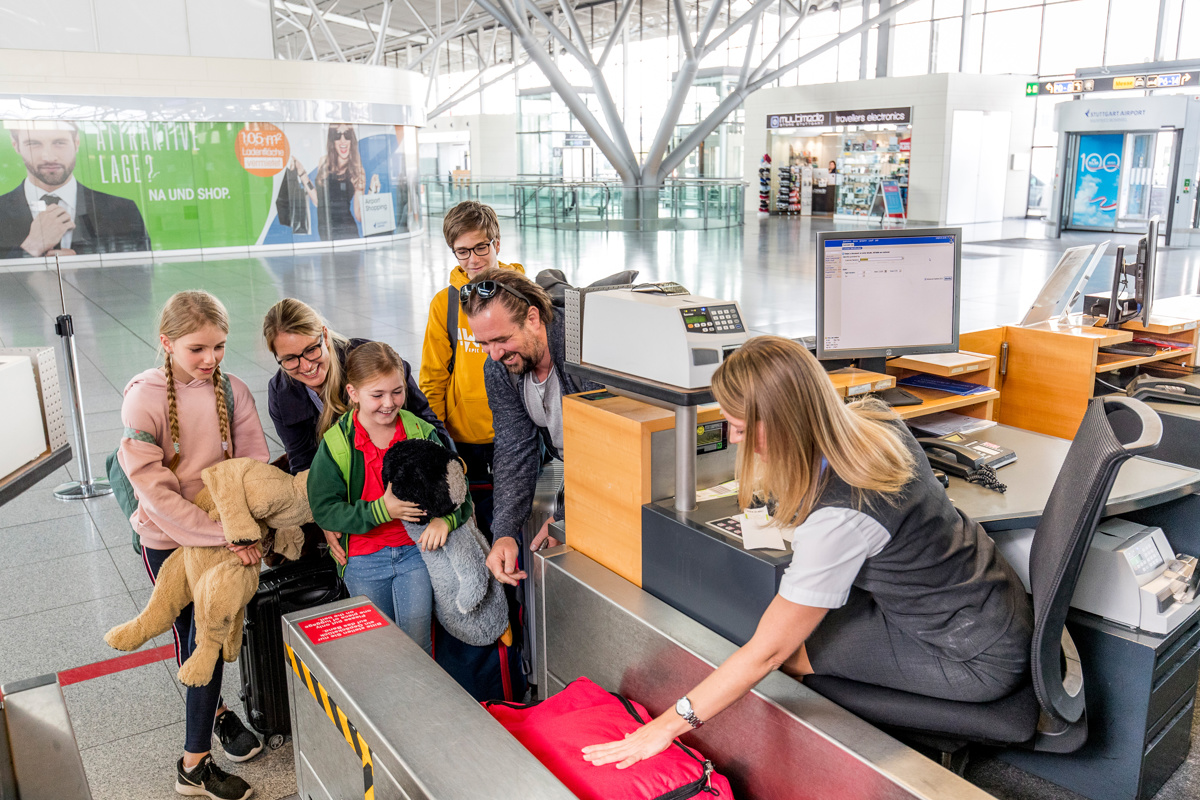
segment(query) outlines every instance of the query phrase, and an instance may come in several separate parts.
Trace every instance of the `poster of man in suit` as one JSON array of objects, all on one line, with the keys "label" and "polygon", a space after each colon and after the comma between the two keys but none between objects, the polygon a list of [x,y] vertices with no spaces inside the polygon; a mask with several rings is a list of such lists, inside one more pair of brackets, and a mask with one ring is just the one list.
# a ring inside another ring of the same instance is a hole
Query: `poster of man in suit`
[{"label": "poster of man in suit", "polygon": [[147,251],[152,248],[142,215],[134,201],[94,190],[77,181],[74,174],[80,139],[77,124],[67,121],[48,122],[10,122],[6,125],[12,146],[25,164],[26,179],[0,197],[0,258],[39,257],[58,254],[67,255]]}]

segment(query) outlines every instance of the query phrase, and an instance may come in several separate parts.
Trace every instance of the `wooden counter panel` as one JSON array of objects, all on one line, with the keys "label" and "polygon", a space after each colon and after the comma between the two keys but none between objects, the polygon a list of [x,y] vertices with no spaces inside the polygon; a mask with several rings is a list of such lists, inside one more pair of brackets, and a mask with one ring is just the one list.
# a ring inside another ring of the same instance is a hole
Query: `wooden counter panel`
[{"label": "wooden counter panel", "polygon": [[[621,396],[590,400],[584,399],[588,394],[566,396],[563,401],[565,494],[569,543],[574,548],[640,587],[642,582],[641,506],[652,501],[651,438],[654,433],[673,429],[675,424],[673,411]],[[698,408],[697,419],[700,424],[723,419],[718,407],[709,405]]]},{"label": "wooden counter panel", "polygon": [[1073,438],[1083,417],[1094,386],[1097,341],[1104,338],[1085,335],[1064,335],[1060,332],[1011,326],[1007,330],[1008,351],[1006,376],[1001,387],[1001,423],[1064,438]]}]

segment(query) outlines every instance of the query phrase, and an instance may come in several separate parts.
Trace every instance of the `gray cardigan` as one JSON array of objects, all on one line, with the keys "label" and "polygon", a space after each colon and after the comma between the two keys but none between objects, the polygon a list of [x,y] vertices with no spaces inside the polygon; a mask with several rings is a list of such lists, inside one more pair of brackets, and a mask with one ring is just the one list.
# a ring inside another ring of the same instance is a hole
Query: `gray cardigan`
[{"label": "gray cardigan", "polygon": [[[493,541],[509,535],[521,543],[523,526],[531,511],[536,484],[541,470],[543,449],[561,460],[562,454],[555,449],[548,429],[535,425],[524,404],[520,378],[510,374],[503,364],[489,359],[484,368],[485,384],[493,417],[494,437],[493,473],[494,495]],[[552,322],[547,327],[548,343],[563,395],[604,388],[597,383],[574,379],[565,369],[565,331],[563,309],[556,308]],[[561,512],[555,518],[562,519]]]}]

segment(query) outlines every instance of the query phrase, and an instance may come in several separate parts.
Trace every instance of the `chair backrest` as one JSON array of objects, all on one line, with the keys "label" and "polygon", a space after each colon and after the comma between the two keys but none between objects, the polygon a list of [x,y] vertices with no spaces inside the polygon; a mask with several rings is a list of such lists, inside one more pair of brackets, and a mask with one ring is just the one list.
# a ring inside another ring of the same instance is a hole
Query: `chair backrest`
[{"label": "chair backrest", "polygon": [[1030,580],[1035,622],[1032,644],[1033,684],[1042,709],[1063,723],[1076,723],[1084,714],[1083,682],[1073,645],[1063,632],[1075,585],[1120,466],[1127,459],[1158,447],[1163,427],[1158,415],[1143,402],[1119,395],[1092,399],[1059,473],[1033,539],[1030,557]]}]

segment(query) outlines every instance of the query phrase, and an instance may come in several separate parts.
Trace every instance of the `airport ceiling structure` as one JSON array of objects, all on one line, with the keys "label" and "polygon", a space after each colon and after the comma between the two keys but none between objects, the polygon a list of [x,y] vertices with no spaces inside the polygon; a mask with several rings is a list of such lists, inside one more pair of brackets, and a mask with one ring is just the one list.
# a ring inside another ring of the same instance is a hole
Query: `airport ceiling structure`
[{"label": "airport ceiling structure", "polygon": [[[539,0],[273,0],[278,34],[275,46],[280,57],[392,65],[428,75],[426,102],[430,119],[444,113],[466,98],[533,62],[616,171],[639,209],[627,209],[626,215],[657,212],[657,191],[687,155],[753,92],[842,43],[878,27],[879,63],[886,63],[891,18],[918,0],[879,0],[865,5],[859,0]],[[643,39],[661,36],[682,55],[671,79],[671,94],[650,147],[636,153],[603,69],[616,45],[631,34]],[[703,60],[735,37],[753,43],[768,11],[777,18],[780,33],[771,49],[746,46],[734,81],[717,107],[679,139],[675,128]],[[852,3],[861,8],[861,23],[796,57],[779,58],[809,15],[849,8]],[[558,55],[575,60],[587,72],[598,111],[592,109],[559,66]],[[441,69],[446,73],[466,73],[466,79],[444,97],[433,92]]]},{"label": "airport ceiling structure", "polygon": [[[477,0],[273,0],[278,57],[293,60],[341,61],[396,66],[429,74],[435,61],[443,74],[511,63],[522,47]],[[538,12],[566,29],[564,9],[570,9],[588,46],[605,45],[613,29],[627,29],[632,37],[650,38],[672,36],[680,18],[672,0],[586,0],[566,4],[555,0],[528,0],[520,3],[533,17]],[[861,6],[860,0],[772,0],[784,14],[795,18],[820,11]],[[714,0],[687,0],[679,5],[693,27],[710,12]],[[714,26],[719,32],[755,4],[740,0],[724,6]]]}]

